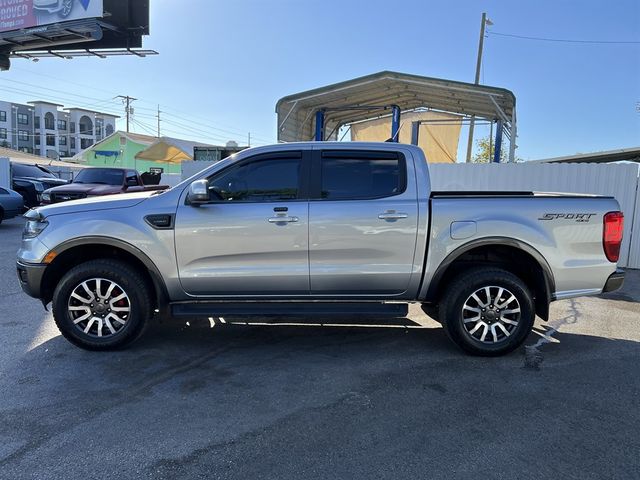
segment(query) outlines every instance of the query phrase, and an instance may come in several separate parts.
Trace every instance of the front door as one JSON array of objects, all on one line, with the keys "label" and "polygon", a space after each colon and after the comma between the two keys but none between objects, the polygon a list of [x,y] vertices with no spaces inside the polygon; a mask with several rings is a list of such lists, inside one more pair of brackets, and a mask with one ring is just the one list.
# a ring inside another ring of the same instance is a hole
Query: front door
[{"label": "front door", "polygon": [[400,153],[385,151],[378,152],[349,150],[328,150],[315,152],[313,165],[311,190],[313,197],[309,209],[311,294],[318,296],[377,296],[400,295],[407,290],[413,270],[418,220],[418,209],[415,179],[407,179],[406,162],[414,161]]},{"label": "front door", "polygon": [[309,295],[308,244],[308,202],[305,190],[309,174],[307,152],[291,151],[274,153],[251,157],[228,167],[208,178],[212,201],[200,206],[180,205],[177,211],[175,225],[176,254],[181,284],[187,293],[196,296],[238,296]]}]

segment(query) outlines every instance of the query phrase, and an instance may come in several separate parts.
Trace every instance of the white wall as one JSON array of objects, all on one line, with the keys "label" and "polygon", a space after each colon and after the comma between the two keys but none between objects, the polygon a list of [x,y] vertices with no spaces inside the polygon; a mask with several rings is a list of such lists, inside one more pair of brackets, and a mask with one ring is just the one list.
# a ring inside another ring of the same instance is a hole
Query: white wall
[{"label": "white wall", "polygon": [[522,163],[518,164],[430,164],[432,190],[480,190],[531,191],[596,194],[614,196],[618,201],[625,216],[625,229],[619,264],[624,267],[640,268],[640,206],[638,196],[638,178],[640,167],[638,163],[622,164],[569,164]]},{"label": "white wall", "polygon": [[181,174],[173,173],[162,173],[161,176],[160,185],[167,185],[171,187],[173,187],[180,183],[182,181],[182,177]]},{"label": "white wall", "polygon": [[199,161],[184,161],[181,163],[182,173],[182,180],[186,179],[206,168],[212,165],[217,162]]}]

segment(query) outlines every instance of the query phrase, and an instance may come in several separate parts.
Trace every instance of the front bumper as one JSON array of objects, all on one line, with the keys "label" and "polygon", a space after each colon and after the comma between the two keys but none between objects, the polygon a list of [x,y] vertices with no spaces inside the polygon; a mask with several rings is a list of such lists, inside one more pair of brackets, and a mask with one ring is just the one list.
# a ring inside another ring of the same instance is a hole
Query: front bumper
[{"label": "front bumper", "polygon": [[29,296],[40,299],[41,297],[41,285],[43,276],[47,265],[45,264],[31,264],[18,261],[16,266],[18,278],[22,289]]},{"label": "front bumper", "polygon": [[626,272],[622,269],[617,268],[615,272],[611,274],[607,280],[603,289],[603,293],[609,292],[617,290],[622,287],[624,281],[625,273]]}]

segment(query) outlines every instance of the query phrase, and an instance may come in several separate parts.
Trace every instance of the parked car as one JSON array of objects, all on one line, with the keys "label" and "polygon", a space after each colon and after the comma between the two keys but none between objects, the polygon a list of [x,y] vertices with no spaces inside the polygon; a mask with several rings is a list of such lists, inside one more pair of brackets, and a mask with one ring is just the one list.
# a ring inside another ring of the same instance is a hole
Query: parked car
[{"label": "parked car", "polygon": [[58,13],[60,17],[65,18],[69,16],[72,10],[74,0],[33,0],[33,6],[34,10],[44,11],[48,13]]},{"label": "parked car", "polygon": [[37,164],[25,164],[14,162],[10,162],[13,190],[21,194],[24,200],[24,204],[27,209],[40,205],[41,199],[41,195],[45,189],[57,186],[67,184],[68,180],[60,179],[45,167]]},{"label": "parked car", "polygon": [[87,168],[80,171],[71,183],[45,190],[42,195],[42,205],[92,197],[145,191],[163,190],[170,187],[159,185],[144,185],[140,175],[136,170],[117,168]]},{"label": "parked car", "polygon": [[19,193],[12,190],[0,187],[0,224],[4,219],[9,219],[22,214],[24,210],[24,205],[22,196]]},{"label": "parked car", "polygon": [[614,290],[621,286],[625,273],[617,268],[624,221],[615,198],[585,195],[520,192],[432,192],[428,165],[420,147],[392,143],[313,142],[254,148],[221,161],[166,192],[143,192],[41,207],[30,211],[17,261],[19,278],[25,293],[52,305],[54,319],[63,335],[74,344],[95,351],[121,347],[137,339],[157,308],[161,315],[211,317],[230,315],[339,315],[406,316],[409,302],[417,302],[444,326],[450,338],[470,354],[501,355],[520,346],[531,331],[536,314],[547,321],[550,301]]}]

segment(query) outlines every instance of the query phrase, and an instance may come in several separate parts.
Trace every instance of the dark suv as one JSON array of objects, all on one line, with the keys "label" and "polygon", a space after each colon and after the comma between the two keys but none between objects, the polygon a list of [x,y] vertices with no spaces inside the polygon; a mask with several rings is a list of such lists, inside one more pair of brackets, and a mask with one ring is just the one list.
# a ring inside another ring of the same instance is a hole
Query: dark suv
[{"label": "dark suv", "polygon": [[15,162],[11,162],[12,182],[12,189],[21,194],[24,200],[24,206],[28,209],[39,205],[41,200],[41,195],[44,190],[57,186],[67,184],[68,181],[58,178],[50,171],[42,166],[34,164],[24,164]]}]

